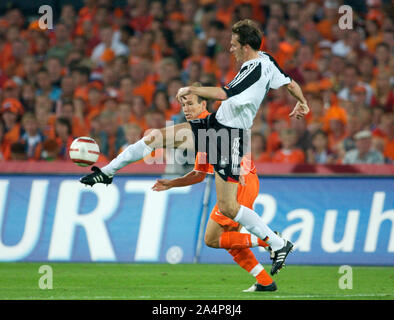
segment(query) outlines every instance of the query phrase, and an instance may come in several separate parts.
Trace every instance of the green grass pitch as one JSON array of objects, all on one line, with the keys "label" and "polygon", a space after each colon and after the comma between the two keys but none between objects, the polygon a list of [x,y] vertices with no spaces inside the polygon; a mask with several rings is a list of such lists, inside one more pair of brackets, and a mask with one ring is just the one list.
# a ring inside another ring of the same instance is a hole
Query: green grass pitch
[{"label": "green grass pitch", "polygon": [[[223,265],[205,264],[181,264],[177,265],[161,264],[62,263],[0,263],[0,299],[54,299],[58,300],[69,299],[117,299],[142,300],[146,299],[165,300],[220,300],[289,299],[293,300],[330,299],[340,300],[347,299],[355,300],[364,299],[394,299],[394,267],[369,267],[353,266],[353,289],[339,289],[338,281],[343,274],[338,273],[339,266],[301,266],[289,265],[274,278],[278,286],[277,292],[265,292],[243,293],[242,290],[247,288],[254,283],[254,278],[238,266],[230,264]],[[45,264],[52,267],[53,273],[53,289],[39,289],[39,278],[44,275],[39,273],[40,266]],[[266,270],[270,270],[270,266],[265,266]]]}]

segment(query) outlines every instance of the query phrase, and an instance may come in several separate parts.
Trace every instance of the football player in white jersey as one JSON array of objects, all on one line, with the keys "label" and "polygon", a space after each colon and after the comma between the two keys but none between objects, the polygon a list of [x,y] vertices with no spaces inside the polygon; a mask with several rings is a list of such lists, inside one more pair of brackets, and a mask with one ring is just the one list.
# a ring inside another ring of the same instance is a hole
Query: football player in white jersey
[{"label": "football player in white jersey", "polygon": [[80,182],[91,186],[97,183],[109,184],[118,170],[131,163],[140,160],[157,148],[193,148],[197,151],[208,153],[208,162],[214,166],[217,201],[220,212],[245,227],[248,231],[269,244],[274,253],[271,271],[271,275],[276,274],[283,266],[288,253],[292,250],[293,244],[274,233],[262,220],[256,212],[238,203],[237,198],[238,183],[240,175],[240,160],[247,151],[246,138],[247,130],[252,126],[253,120],[268,90],[285,86],[291,95],[297,99],[297,103],[289,116],[299,118],[307,114],[309,110],[306,100],[299,85],[281,70],[272,57],[259,50],[261,42],[262,34],[257,24],[253,20],[245,19],[233,24],[230,51],[241,66],[240,71],[230,83],[223,87],[195,87],[191,86],[180,88],[177,94],[177,98],[180,102],[187,95],[194,94],[209,99],[223,101],[216,112],[203,119],[194,120],[165,128],[152,130],[149,134],[134,144],[129,146],[107,165],[102,168],[92,167],[92,173],[81,178]]}]

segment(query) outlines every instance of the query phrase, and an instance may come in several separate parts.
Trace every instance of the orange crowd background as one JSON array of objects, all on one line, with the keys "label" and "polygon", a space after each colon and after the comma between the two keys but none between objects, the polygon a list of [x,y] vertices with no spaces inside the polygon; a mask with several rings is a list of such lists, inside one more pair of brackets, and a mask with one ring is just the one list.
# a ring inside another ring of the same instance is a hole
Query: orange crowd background
[{"label": "orange crowd background", "polygon": [[[235,76],[239,68],[228,50],[231,36],[231,25],[236,21],[250,17],[259,22],[264,33],[261,49],[273,56],[284,72],[301,85],[311,111],[304,120],[291,119],[288,115],[296,102],[285,89],[271,90],[259,110],[253,125],[251,138],[252,157],[255,162],[344,164],[361,163],[394,163],[394,28],[391,1],[376,0],[360,1],[311,0],[299,1],[239,0],[171,0],[167,1],[127,0],[115,7],[111,0],[85,0],[79,9],[70,4],[64,4],[55,18],[53,29],[41,30],[37,16],[28,16],[19,8],[10,6],[0,18],[0,99],[1,103],[0,140],[0,161],[24,160],[29,161],[45,160],[50,161],[68,159],[68,148],[75,137],[90,136],[98,142],[101,152],[100,161],[112,160],[125,146],[140,139],[146,130],[164,127],[167,121],[178,123],[185,120],[175,96],[179,88],[198,81],[207,86],[224,86]],[[349,4],[352,10],[351,29],[341,29],[339,6]],[[211,111],[215,110],[220,104],[212,101],[209,106]]]}]

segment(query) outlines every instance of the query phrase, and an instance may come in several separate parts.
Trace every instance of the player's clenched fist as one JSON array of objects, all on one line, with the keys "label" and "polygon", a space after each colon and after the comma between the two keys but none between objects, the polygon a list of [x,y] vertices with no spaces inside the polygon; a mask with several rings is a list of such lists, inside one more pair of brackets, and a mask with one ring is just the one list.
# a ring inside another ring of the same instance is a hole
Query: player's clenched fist
[{"label": "player's clenched fist", "polygon": [[172,187],[171,182],[170,180],[166,179],[158,179],[152,188],[153,191],[164,191],[170,189]]},{"label": "player's clenched fist", "polygon": [[297,103],[293,110],[289,115],[291,117],[295,116],[298,119],[302,118],[304,115],[308,114],[310,109],[309,108],[306,102],[302,103],[301,102],[297,102]]}]

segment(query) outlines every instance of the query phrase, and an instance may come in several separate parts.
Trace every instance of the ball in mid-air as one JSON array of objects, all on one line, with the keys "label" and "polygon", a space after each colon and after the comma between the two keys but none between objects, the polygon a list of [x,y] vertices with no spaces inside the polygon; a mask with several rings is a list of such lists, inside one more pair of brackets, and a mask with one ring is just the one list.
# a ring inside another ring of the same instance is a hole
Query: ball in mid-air
[{"label": "ball in mid-air", "polygon": [[99,156],[100,152],[99,147],[95,140],[89,137],[79,137],[74,140],[71,145],[69,150],[69,154],[70,158],[73,162],[79,166],[86,167],[94,164],[97,160]]}]

